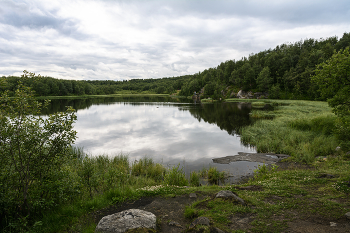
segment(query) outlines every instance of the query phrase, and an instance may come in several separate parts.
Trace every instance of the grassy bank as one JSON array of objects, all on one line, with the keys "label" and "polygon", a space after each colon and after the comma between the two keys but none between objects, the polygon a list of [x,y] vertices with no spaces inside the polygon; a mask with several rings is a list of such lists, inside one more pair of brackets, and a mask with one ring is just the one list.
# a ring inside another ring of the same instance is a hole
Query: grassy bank
[{"label": "grassy bank", "polygon": [[[199,216],[207,217],[212,220],[214,226],[219,228],[228,232],[262,232],[284,232],[288,229],[298,229],[298,232],[309,232],[308,229],[323,229],[327,232],[348,232],[349,228],[345,227],[348,221],[344,215],[350,211],[350,187],[348,186],[350,162],[341,157],[328,157],[327,160],[317,161],[307,167],[303,166],[296,166],[293,162],[287,169],[279,169],[278,166],[271,168],[261,167],[257,172],[254,178],[242,185],[237,185],[222,187],[216,187],[216,190],[202,189],[209,194],[207,198],[196,202],[186,207],[184,213],[187,218],[194,219]],[[230,190],[234,192],[246,202],[246,205],[241,205],[231,200],[217,199],[212,197],[218,190]],[[210,232],[208,227],[198,227],[197,230],[201,228],[206,232]],[[330,222],[336,223],[338,227],[331,228]]]},{"label": "grassy bank", "polygon": [[[337,119],[326,102],[308,101],[282,100],[242,100],[251,102],[253,107],[261,106],[264,102],[273,106],[273,110],[263,111],[254,108],[251,113],[251,118],[255,119],[255,123],[242,129],[241,136],[242,142],[256,147],[258,152],[273,152],[291,155],[291,160],[308,163],[312,163],[317,156],[325,156],[334,154],[335,150],[339,143],[333,133]],[[235,99],[230,99],[226,101],[242,101]]]},{"label": "grassy bank", "polygon": [[168,195],[172,196],[178,193],[182,193],[180,187],[185,186],[198,187],[200,179],[207,179],[209,183],[216,184],[224,179],[224,173],[221,173],[215,168],[204,169],[200,172],[192,172],[188,180],[182,169],[177,166],[167,169],[162,165],[156,163],[150,158],[144,157],[138,161],[130,162],[127,156],[123,155],[118,155],[111,157],[103,155],[92,157],[85,155],[81,149],[77,148],[72,148],[71,154],[71,159],[65,163],[59,174],[52,174],[57,177],[47,187],[51,189],[50,196],[50,202],[46,202],[44,198],[40,203],[36,203],[35,213],[30,216],[23,218],[16,219],[16,213],[8,212],[8,217],[2,221],[3,232],[93,232],[97,224],[88,216],[95,211],[110,206],[114,206],[126,201],[130,201],[147,196]]},{"label": "grassy bank", "polygon": [[[47,214],[42,221],[42,225],[37,227],[38,232],[93,232],[97,224],[92,217],[98,210],[108,206],[115,206],[126,201],[130,202],[145,196],[151,196],[168,199],[170,203],[175,196],[187,196],[191,193],[196,193],[200,198],[184,208],[182,218],[192,221],[198,217],[208,217],[211,221],[212,225],[227,232],[247,232],[248,228],[252,232],[282,232],[300,222],[324,222],[327,227],[331,221],[341,224],[347,221],[343,215],[350,210],[350,187],[346,184],[349,179],[350,162],[347,157],[339,156],[329,156],[325,159],[319,159],[308,165],[299,165],[292,162],[288,166],[260,167],[253,178],[241,185],[211,186],[184,186],[168,185],[172,182],[181,185],[190,184],[184,178],[183,173],[176,167],[166,171],[159,165],[155,164],[148,158],[131,165],[131,175],[124,182],[116,183],[120,185],[98,193],[93,188],[93,197],[89,195],[88,187],[85,187],[85,196],[72,203]],[[230,199],[215,199],[215,194],[220,190],[231,190],[244,200],[247,205],[242,205]],[[248,219],[246,224],[240,225],[235,225],[231,222],[235,219]],[[203,232],[210,232],[209,227],[197,226],[196,230]],[[163,216],[157,216],[158,222],[165,221]],[[157,179],[163,174],[164,181]]]}]

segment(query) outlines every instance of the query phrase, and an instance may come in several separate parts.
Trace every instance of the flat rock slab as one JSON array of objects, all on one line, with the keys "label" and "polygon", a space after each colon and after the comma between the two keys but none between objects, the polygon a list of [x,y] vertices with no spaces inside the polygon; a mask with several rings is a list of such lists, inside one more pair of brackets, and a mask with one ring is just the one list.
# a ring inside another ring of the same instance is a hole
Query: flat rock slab
[{"label": "flat rock slab", "polygon": [[273,164],[281,160],[289,157],[289,155],[282,154],[268,153],[250,153],[238,152],[238,155],[229,156],[218,158],[213,159],[214,164],[215,163],[224,164],[228,164],[232,162],[243,161],[254,162],[258,162],[268,164]]},{"label": "flat rock slab", "polygon": [[103,217],[98,224],[95,230],[96,233],[121,233],[125,232],[130,229],[143,228],[147,228],[156,229],[156,217],[153,213],[142,210],[136,209],[130,209],[121,212]]}]

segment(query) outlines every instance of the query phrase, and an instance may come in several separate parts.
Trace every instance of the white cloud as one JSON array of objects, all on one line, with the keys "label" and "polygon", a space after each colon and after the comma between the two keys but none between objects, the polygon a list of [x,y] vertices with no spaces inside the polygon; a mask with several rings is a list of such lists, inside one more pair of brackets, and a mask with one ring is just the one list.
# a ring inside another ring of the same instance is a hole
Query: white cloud
[{"label": "white cloud", "polygon": [[162,78],[194,73],[211,67],[215,67],[221,62],[231,59],[240,59],[244,56],[277,46],[282,43],[299,41],[301,39],[340,36],[349,29],[350,5],[349,1],[265,1],[187,1],[181,0],[163,1],[159,0],[147,1],[132,0],[126,1],[81,0],[45,1],[8,1],[2,1],[0,8],[0,75],[19,75],[24,69],[44,75],[69,79],[109,79],[116,80],[136,78]]}]

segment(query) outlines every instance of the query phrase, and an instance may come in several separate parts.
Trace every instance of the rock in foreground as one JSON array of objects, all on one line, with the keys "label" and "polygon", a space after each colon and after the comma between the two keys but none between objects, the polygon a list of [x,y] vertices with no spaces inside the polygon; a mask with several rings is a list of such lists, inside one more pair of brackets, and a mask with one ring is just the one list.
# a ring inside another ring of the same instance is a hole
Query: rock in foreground
[{"label": "rock in foreground", "polygon": [[156,217],[153,213],[137,209],[130,209],[115,214],[106,216],[101,219],[97,226],[95,230],[96,233],[121,233],[125,232],[130,229],[143,228],[147,228],[156,229]]}]

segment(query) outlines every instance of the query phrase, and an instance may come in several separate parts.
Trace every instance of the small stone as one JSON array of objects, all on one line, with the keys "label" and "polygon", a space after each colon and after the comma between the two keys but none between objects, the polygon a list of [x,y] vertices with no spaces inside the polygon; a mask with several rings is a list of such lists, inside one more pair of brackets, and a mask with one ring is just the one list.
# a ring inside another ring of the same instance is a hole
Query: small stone
[{"label": "small stone", "polygon": [[226,190],[222,190],[218,192],[216,196],[216,198],[226,198],[233,197],[234,195],[232,191]]},{"label": "small stone", "polygon": [[237,221],[237,223],[242,224],[248,224],[249,222],[249,218],[247,217],[248,218],[243,218]]},{"label": "small stone", "polygon": [[189,227],[191,229],[195,227],[197,225],[202,225],[209,226],[210,222],[210,220],[206,217],[200,217],[198,218],[191,223]]},{"label": "small stone", "polygon": [[196,193],[190,193],[189,196],[191,198],[197,198],[197,197]]},{"label": "small stone", "polygon": [[231,191],[227,190],[221,190],[221,192],[220,190],[216,196],[216,198],[231,198],[231,197],[238,201],[239,202],[243,205],[245,205],[245,204],[244,200],[236,195]]},{"label": "small stone", "polygon": [[341,149],[340,145],[339,147],[338,145],[335,149],[335,151],[340,151]]},{"label": "small stone", "polygon": [[183,228],[180,224],[174,221],[170,221],[168,224],[169,226],[173,226],[181,228]]},{"label": "small stone", "polygon": [[337,225],[338,224],[334,222],[330,222],[330,226],[332,227],[336,227]]},{"label": "small stone", "polygon": [[345,214],[346,218],[350,220],[350,212],[348,212]]}]

